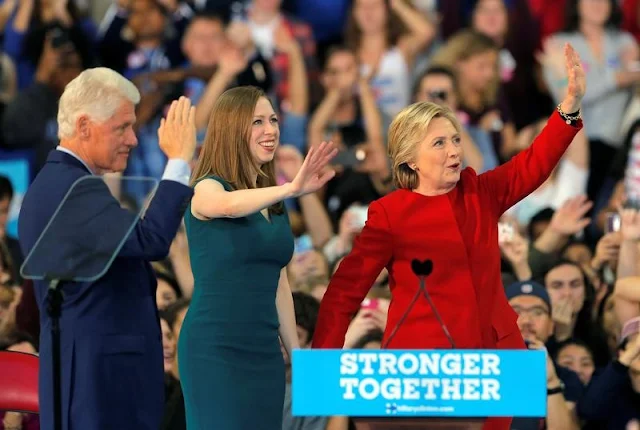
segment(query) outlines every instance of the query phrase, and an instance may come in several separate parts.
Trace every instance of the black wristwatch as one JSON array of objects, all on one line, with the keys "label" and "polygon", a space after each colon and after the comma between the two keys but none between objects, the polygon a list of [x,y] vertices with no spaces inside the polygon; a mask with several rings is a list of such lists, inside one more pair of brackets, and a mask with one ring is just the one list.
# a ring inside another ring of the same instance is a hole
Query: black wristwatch
[{"label": "black wristwatch", "polygon": [[547,389],[547,395],[549,396],[561,393],[565,392],[564,391],[564,385],[562,381],[560,381],[560,384],[556,387]]}]

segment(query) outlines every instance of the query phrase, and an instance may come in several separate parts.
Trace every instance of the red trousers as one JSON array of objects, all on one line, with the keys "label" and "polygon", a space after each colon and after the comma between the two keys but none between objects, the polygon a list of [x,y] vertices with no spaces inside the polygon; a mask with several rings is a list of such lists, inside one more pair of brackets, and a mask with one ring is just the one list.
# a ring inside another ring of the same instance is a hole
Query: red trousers
[{"label": "red trousers", "polygon": [[[526,346],[520,332],[513,332],[513,333],[504,337],[497,342],[497,349],[526,349]],[[493,418],[488,418],[483,426],[483,430],[509,430],[512,422],[512,417],[491,417]]]}]

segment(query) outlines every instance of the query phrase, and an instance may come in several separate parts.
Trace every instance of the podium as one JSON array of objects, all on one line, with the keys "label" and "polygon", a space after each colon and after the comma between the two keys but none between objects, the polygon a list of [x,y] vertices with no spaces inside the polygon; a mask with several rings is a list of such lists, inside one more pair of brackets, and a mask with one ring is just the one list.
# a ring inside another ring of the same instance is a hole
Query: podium
[{"label": "podium", "polygon": [[297,416],[349,416],[359,430],[445,429],[454,430],[481,429],[487,417],[545,417],[547,402],[546,377],[546,352],[538,350],[294,350],[292,360],[292,415]]}]

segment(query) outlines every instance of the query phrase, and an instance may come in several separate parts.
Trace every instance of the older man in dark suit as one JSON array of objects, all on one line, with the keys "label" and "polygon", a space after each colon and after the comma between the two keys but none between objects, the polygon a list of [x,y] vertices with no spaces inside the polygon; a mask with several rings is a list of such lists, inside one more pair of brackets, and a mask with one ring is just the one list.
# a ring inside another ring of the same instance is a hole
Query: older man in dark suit
[{"label": "older man in dark suit", "polygon": [[[143,218],[139,220],[106,273],[95,282],[63,284],[64,300],[60,322],[61,356],[62,429],[116,429],[157,430],[160,426],[163,410],[163,360],[161,334],[155,302],[156,280],[149,261],[165,258],[193,191],[187,186],[190,173],[188,162],[192,159],[195,148],[194,110],[187,98],[182,98],[173,104],[159,132],[159,144],[169,160],[163,177]],[[133,126],[136,120],[135,109],[141,97],[133,84],[109,68],[87,69],[68,85],[60,100],[58,118],[60,145],[51,152],[46,163],[26,193],[19,218],[19,241],[24,254],[28,255],[72,185],[82,177],[124,171],[130,151],[138,145]],[[54,420],[51,320],[46,310],[48,285],[42,281],[34,281],[35,293],[40,311],[40,413],[42,429],[52,429]],[[81,202],[78,208],[63,224],[69,229],[77,219],[79,228],[87,213],[107,211],[111,223],[135,221],[131,213],[121,208],[106,186],[99,186]],[[100,222],[85,242],[98,246]],[[70,244],[60,244],[62,249]]]}]

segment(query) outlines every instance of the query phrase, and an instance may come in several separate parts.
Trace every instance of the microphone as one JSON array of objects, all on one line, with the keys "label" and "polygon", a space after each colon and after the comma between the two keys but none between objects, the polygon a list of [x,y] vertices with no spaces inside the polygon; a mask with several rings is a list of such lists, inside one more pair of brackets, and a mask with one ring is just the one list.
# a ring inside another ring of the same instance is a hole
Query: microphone
[{"label": "microphone", "polygon": [[420,287],[414,296],[411,302],[402,316],[392,331],[388,339],[381,347],[381,349],[385,349],[395,335],[397,331],[409,314],[412,308],[420,295],[423,294],[429,303],[431,308],[435,315],[442,329],[450,343],[452,348],[455,349],[455,343],[448,329],[442,319],[426,288],[426,277],[432,273],[433,269],[433,262],[429,259],[422,261],[414,258],[411,263],[412,271],[419,277],[420,283]]},{"label": "microphone", "polygon": [[428,259],[424,261],[419,261],[421,260],[413,259],[411,265],[412,270],[417,276],[424,277],[429,276],[432,272],[433,268],[433,264],[431,260]]}]

